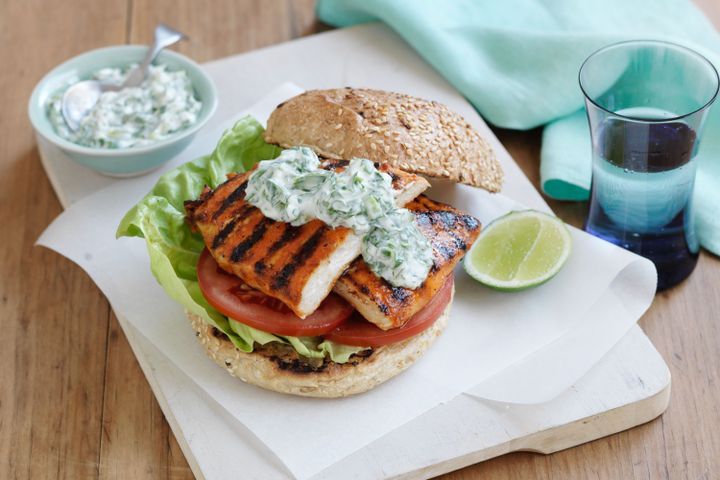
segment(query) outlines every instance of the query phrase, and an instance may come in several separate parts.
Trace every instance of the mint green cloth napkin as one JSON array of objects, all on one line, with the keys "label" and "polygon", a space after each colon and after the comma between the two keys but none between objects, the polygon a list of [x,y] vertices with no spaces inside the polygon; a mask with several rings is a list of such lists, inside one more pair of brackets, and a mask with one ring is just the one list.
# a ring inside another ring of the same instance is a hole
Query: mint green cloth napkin
[{"label": "mint green cloth napkin", "polygon": [[[586,56],[604,45],[628,39],[662,39],[694,48],[720,67],[720,36],[699,10],[687,0],[452,0],[320,0],[317,6],[318,18],[331,25],[344,26],[373,21],[383,21],[395,30],[472,102],[485,119],[501,128],[526,129],[545,125],[541,158],[541,181],[544,192],[551,197],[566,200],[587,200],[591,173],[591,152],[589,130],[583,108],[583,98],[578,85],[578,71]],[[720,104],[712,110],[698,155],[699,165],[695,195],[698,234],[703,247],[720,255]]]}]

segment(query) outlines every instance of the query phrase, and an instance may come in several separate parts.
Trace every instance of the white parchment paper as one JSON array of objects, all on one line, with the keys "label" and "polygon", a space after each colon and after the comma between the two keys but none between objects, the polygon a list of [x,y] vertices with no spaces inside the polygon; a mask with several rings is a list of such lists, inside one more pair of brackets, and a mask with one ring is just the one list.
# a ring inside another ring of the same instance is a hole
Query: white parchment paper
[{"label": "white parchment paper", "polygon": [[[656,274],[651,262],[572,228],[573,251],[564,269],[554,279],[538,288],[514,294],[496,292],[478,285],[459,268],[456,273],[456,295],[448,328],[424,357],[406,372],[367,394],[340,400],[305,399],[265,391],[233,379],[204,355],[179,305],[170,300],[152,277],[142,239],[114,239],[114,232],[123,214],[148,191],[160,173],[139,179],[122,181],[81,200],[66,211],[46,230],[37,243],[58,251],[84,268],[101,288],[115,309],[224,409],[265,443],[298,479],[310,477],[430,409],[463,393],[506,402],[537,403],[549,400],[571,386],[619,340],[650,305],[655,289]],[[452,204],[477,216],[484,224],[509,211],[524,208],[510,199],[465,186],[436,183],[429,193],[431,197]],[[213,131],[198,139],[164,170],[206,153],[213,149],[221,131]],[[276,104],[298,92],[297,87],[284,85],[249,110],[262,122]]]}]

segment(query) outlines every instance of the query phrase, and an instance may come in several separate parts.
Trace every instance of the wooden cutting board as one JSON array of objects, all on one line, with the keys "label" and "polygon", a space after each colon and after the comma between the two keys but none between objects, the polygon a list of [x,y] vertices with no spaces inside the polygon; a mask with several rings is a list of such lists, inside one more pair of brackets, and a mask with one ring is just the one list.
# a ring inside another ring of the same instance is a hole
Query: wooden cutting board
[{"label": "wooden cutting board", "polygon": [[[548,454],[650,421],[666,410],[670,395],[670,376],[667,366],[639,327],[635,327],[583,378],[558,398],[541,405],[504,405],[463,395],[430,411],[324,471],[315,478],[426,478],[520,449]],[[247,107],[280,83],[292,81],[306,88],[326,88],[338,86],[374,87],[419,94],[446,103],[461,112],[469,106],[458,103],[457,93],[394,33],[379,25],[368,25],[326,33],[206,64],[206,68],[216,82],[220,95],[219,109],[208,129]],[[290,478],[290,474],[272,453],[219,408],[124,319],[119,317],[123,330],[197,478]],[[38,142],[43,164],[64,207],[117,180],[97,175],[77,165],[46,143]],[[548,208],[487,126],[482,133],[490,140],[513,181],[508,183],[503,193],[531,207]],[[407,437],[423,446],[403,451]]]}]

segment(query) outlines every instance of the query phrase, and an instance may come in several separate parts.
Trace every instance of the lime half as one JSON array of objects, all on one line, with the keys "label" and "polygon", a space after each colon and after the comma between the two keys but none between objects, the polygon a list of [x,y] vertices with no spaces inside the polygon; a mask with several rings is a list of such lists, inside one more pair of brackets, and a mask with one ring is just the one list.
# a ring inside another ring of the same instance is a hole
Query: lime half
[{"label": "lime half", "polygon": [[553,277],[561,268],[571,252],[571,237],[564,223],[556,217],[535,210],[512,212],[491,222],[483,231],[466,256],[464,262],[464,267],[467,273],[479,282],[496,289],[508,291],[521,290],[539,285]]}]

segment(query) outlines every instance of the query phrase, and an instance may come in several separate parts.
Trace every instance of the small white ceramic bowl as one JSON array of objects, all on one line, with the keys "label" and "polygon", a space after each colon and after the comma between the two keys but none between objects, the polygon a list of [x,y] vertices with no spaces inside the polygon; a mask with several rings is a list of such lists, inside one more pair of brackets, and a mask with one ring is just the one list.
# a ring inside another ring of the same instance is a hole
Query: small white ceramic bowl
[{"label": "small white ceramic bowl", "polygon": [[165,50],[159,54],[156,63],[165,64],[172,70],[185,70],[192,83],[197,97],[203,104],[196,123],[164,139],[148,145],[128,148],[115,149],[93,148],[79,145],[63,138],[56,133],[48,118],[46,108],[48,100],[55,92],[67,85],[70,80],[74,78],[82,80],[90,77],[94,72],[107,67],[125,67],[141,61],[147,50],[147,46],[131,45],[122,45],[98,49],[77,56],[61,64],[50,72],[37,84],[30,98],[28,109],[30,120],[37,134],[58,147],[66,154],[80,164],[107,175],[124,177],[140,175],[158,168],[186,148],[196,134],[205,124],[216,110],[217,104],[217,93],[213,82],[198,64],[186,57],[173,51]]}]

